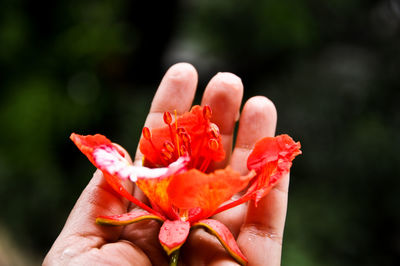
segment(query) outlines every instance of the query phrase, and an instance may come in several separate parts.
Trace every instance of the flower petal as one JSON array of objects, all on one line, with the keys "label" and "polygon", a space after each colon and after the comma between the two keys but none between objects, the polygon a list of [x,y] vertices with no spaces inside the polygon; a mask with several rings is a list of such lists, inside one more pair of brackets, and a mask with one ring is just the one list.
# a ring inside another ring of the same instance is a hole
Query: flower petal
[{"label": "flower petal", "polygon": [[172,176],[162,178],[150,179],[138,179],[136,183],[137,185],[147,197],[150,201],[152,205],[153,209],[163,213],[171,219],[176,219],[180,216],[177,215],[172,207],[171,202],[166,192],[168,186],[170,182]]},{"label": "flower petal", "polygon": [[[131,179],[134,183],[137,178],[137,168],[139,167],[134,167],[128,160],[121,156],[115,146],[111,145],[100,145],[102,146],[95,147],[92,154],[95,166],[99,169],[111,175],[115,175],[122,179]],[[164,173],[160,173],[161,176]]]},{"label": "flower petal", "polygon": [[114,146],[111,147],[103,145],[99,147],[94,149],[93,153],[93,157],[95,164],[99,169],[112,175],[116,175],[122,179],[126,179],[129,178],[132,182],[136,182],[138,178],[160,178],[164,176],[167,176],[178,173],[185,170],[187,165],[189,161],[189,157],[181,157],[176,161],[171,164],[167,167],[157,168],[149,168],[141,166],[134,166],[127,160],[119,154]]},{"label": "flower petal", "polygon": [[185,209],[189,210],[193,208],[201,208],[201,216],[206,217],[210,216],[222,203],[228,200],[236,193],[244,189],[253,177],[255,173],[245,176],[241,176],[238,172],[234,171],[229,167],[222,169],[209,174],[204,173],[194,169],[189,170],[181,174],[172,177],[167,192],[169,198],[174,206],[181,209]]},{"label": "flower petal", "polygon": [[122,225],[126,225],[137,222],[149,219],[152,219],[157,220],[163,222],[164,220],[163,218],[143,210],[138,209],[131,212],[119,215],[107,216],[101,216],[95,219],[97,224],[106,225],[118,226]]},{"label": "flower petal", "polygon": [[263,167],[268,163],[280,159],[284,159],[290,161],[294,159],[297,155],[301,154],[300,148],[301,146],[299,142],[294,142],[290,136],[284,134],[274,137],[267,137],[262,139],[257,142],[253,150],[249,156],[247,163],[249,169],[253,169],[257,171]]},{"label": "flower petal", "polygon": [[94,149],[101,146],[113,146],[110,140],[108,139],[104,136],[99,134],[93,135],[89,135],[85,136],[73,133],[72,133],[70,137],[70,138],[81,151],[84,155],[86,155],[91,162],[95,165],[93,154]]},{"label": "flower petal", "polygon": [[219,221],[211,219],[204,219],[206,220],[201,220],[193,224],[192,228],[200,227],[204,227],[211,233],[217,237],[220,242],[231,256],[238,262],[242,265],[247,265],[247,260],[239,248],[234,237],[227,227]]},{"label": "flower petal", "polygon": [[159,235],[159,240],[164,249],[169,256],[173,252],[181,247],[186,240],[190,230],[190,223],[187,221],[176,220],[172,221],[168,220],[163,223],[163,224],[160,230]]},{"label": "flower petal", "polygon": [[280,135],[275,137],[266,137],[257,142],[253,150],[248,159],[247,164],[249,170],[255,170],[257,173],[257,177],[254,182],[248,190],[245,196],[250,196],[257,202],[268,193],[273,186],[286,174],[288,173],[292,164],[292,160],[298,155],[301,154],[300,147],[301,147],[299,142],[294,142],[292,138],[287,135]]},{"label": "flower petal", "polygon": [[[92,163],[95,166],[101,170],[105,170],[103,172],[104,176],[109,184],[120,194],[125,197],[129,194],[122,185],[120,180],[114,175],[113,171],[107,171],[108,164],[101,165],[101,159],[100,161],[100,165],[98,165],[99,158],[96,159],[95,151],[100,148],[109,150],[122,157],[118,151],[116,146],[112,145],[111,141],[104,136],[99,134],[94,135],[90,135],[84,136],[72,133],[70,138],[76,145],[88,158]],[[123,160],[118,158],[114,160]]]},{"label": "flower petal", "polygon": [[152,179],[144,178],[140,178],[135,182],[138,186],[148,198],[152,204],[153,208],[166,214],[172,219],[180,217],[177,215],[172,207],[171,202],[166,192],[172,177],[177,174],[186,171],[186,167],[189,162],[189,157],[180,157],[179,159],[171,164],[165,168],[160,168],[148,169],[150,170],[167,169],[165,174],[157,178]]},{"label": "flower petal", "polygon": [[[84,136],[73,133],[70,138],[77,146],[88,158],[94,165],[102,171],[106,180],[109,184],[116,192],[141,208],[161,217],[163,216],[159,213],[135,198],[128,192],[122,184],[120,178],[113,169],[112,164],[108,164],[106,159],[103,161],[96,157],[95,151],[100,148],[109,150],[113,154],[118,157],[117,159],[113,158],[113,160],[122,161],[122,164],[128,164],[128,161],[122,157],[124,155],[123,152],[118,150],[116,146],[112,145],[111,141],[104,136],[99,134],[94,135],[90,135]],[[121,170],[123,168],[117,168],[117,170]]]}]

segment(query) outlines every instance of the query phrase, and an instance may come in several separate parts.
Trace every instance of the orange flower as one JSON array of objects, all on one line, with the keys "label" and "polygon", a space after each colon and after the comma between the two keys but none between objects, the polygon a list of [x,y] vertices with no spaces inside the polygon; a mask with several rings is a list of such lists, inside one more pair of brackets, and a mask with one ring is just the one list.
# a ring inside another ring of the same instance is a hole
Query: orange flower
[{"label": "orange flower", "polygon": [[[218,213],[253,199],[256,203],[269,192],[272,187],[289,171],[294,157],[301,153],[300,148],[300,143],[296,143],[287,135],[264,138],[257,142],[247,161],[249,173],[243,176],[229,167],[210,172],[209,167],[212,162],[224,160],[225,156],[218,127],[210,122],[211,114],[210,107],[194,106],[191,111],[186,113],[172,121],[172,116],[169,112],[164,113],[165,127],[150,130],[146,126],[143,130],[143,137],[140,141],[139,147],[144,156],[142,166],[135,166],[126,159],[123,152],[109,140],[102,135],[86,136],[72,134],[71,138],[78,147],[98,169],[102,171],[109,184],[121,195],[142,208],[125,214],[97,218],[96,223],[110,225],[125,225],[145,219],[154,219],[163,223],[159,235],[159,240],[168,255],[181,247],[190,232],[190,228],[202,226],[215,235],[230,254],[241,264],[246,264],[247,260],[238,247],[234,238],[225,225],[218,221],[208,218]],[[151,207],[133,197],[121,184],[121,179],[129,179],[137,184],[151,202]],[[229,203],[225,203],[235,194],[247,188],[248,188],[241,198]]]}]

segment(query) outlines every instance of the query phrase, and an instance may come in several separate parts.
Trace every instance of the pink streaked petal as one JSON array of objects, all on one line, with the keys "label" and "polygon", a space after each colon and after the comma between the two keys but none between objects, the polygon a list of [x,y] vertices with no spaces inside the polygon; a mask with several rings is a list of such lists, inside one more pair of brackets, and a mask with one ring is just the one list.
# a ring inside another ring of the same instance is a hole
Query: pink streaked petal
[{"label": "pink streaked petal", "polygon": [[83,154],[89,159],[92,164],[95,164],[93,158],[93,150],[98,147],[104,145],[108,146],[112,146],[112,145],[111,141],[104,136],[100,134],[92,135],[85,135],[87,136],[76,134],[77,133],[72,133],[70,137],[70,138]]},{"label": "pink streaked petal", "polygon": [[247,260],[241,251],[237,244],[235,239],[232,234],[226,226],[220,222],[216,220],[210,219],[205,219],[197,222],[192,225],[192,228],[203,227],[207,229],[211,233],[217,237],[220,242],[230,255],[238,262],[242,265],[247,265]]},{"label": "pink streaked petal", "polygon": [[115,146],[102,145],[93,150],[93,154],[94,162],[97,167],[104,172],[104,171],[111,175],[115,175],[122,179],[127,179],[129,178],[132,182],[136,182],[138,178],[159,178],[164,176],[168,176],[185,170],[190,158],[182,157],[167,167],[159,168],[150,168],[139,166],[135,166],[131,164],[128,160],[121,156],[121,155]]},{"label": "pink streaked petal", "polygon": [[[94,151],[100,147],[106,147],[117,154],[122,158],[123,154],[121,150],[116,148],[105,136],[99,134],[93,135],[89,135],[85,136],[72,133],[70,137],[71,139],[76,145],[87,157],[95,166],[101,170],[102,169],[98,166],[94,157]],[[162,215],[134,197],[125,189],[121,182],[121,178],[116,175],[111,174],[107,171],[102,171],[107,182],[117,193],[143,209],[158,216],[163,217]]]},{"label": "pink streaked petal", "polygon": [[93,156],[94,162],[97,168],[111,175],[116,175],[123,179],[131,178],[132,179],[136,179],[136,176],[133,176],[132,171],[130,168],[131,164],[128,160],[121,156],[119,152],[115,146],[101,145],[103,146],[96,147],[93,152]]},{"label": "pink streaked petal", "polygon": [[167,253],[169,255],[181,247],[186,240],[190,230],[190,223],[187,221],[176,220],[172,221],[168,220],[163,223],[163,224],[160,230],[159,235],[159,240],[164,249]]}]

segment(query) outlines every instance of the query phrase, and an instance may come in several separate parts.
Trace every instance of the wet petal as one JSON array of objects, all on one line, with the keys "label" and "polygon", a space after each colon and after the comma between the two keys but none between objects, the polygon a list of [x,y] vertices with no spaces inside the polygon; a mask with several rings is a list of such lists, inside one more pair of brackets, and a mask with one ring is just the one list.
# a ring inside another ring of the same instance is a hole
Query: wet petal
[{"label": "wet petal", "polygon": [[155,215],[143,210],[138,209],[131,212],[119,215],[107,216],[101,216],[95,219],[97,224],[106,225],[117,226],[126,225],[137,222],[145,220],[151,219],[159,221],[164,221],[164,219],[156,215]]},{"label": "wet petal", "polygon": [[211,219],[200,220],[200,221],[193,224],[192,228],[199,227],[203,227],[207,229],[211,233],[217,237],[220,242],[231,256],[238,262],[242,265],[247,265],[247,260],[239,248],[234,237],[227,227],[219,221]]},{"label": "wet petal", "polygon": [[173,252],[181,247],[186,240],[190,230],[190,223],[186,221],[176,220],[172,221],[168,220],[163,223],[163,224],[160,230],[159,235],[159,240],[164,249],[169,256]]}]

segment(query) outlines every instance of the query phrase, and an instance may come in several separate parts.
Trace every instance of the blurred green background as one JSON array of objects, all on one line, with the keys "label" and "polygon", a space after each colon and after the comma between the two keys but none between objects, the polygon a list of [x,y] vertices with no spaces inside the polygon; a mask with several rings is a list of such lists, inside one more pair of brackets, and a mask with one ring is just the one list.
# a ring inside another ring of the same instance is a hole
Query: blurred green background
[{"label": "blurred green background", "polygon": [[95,170],[68,138],[71,132],[86,134],[101,133],[121,144],[133,153],[152,97],[163,74],[171,64],[182,61],[192,63],[200,73],[198,100],[209,79],[219,71],[233,72],[241,77],[245,86],[245,99],[258,94],[265,95],[275,102],[278,112],[278,133],[287,133],[303,143],[303,155],[296,159],[292,173],[288,213],[283,250],[282,265],[393,265],[400,260],[399,138],[400,122],[400,0],[329,0],[273,0],[245,1],[241,0],[197,1],[59,0],[54,1],[1,0],[0,19],[0,247],[0,265],[28,265],[40,262],[61,230],[71,208]]}]

